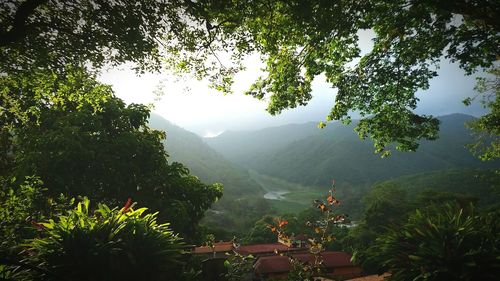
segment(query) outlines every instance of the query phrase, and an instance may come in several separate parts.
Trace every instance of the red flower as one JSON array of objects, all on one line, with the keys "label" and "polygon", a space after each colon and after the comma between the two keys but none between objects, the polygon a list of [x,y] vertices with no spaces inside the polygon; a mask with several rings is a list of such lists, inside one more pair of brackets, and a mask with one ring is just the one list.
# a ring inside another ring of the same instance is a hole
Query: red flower
[{"label": "red flower", "polygon": [[280,228],[288,224],[288,221],[284,220],[283,221],[279,221],[279,226]]},{"label": "red flower", "polygon": [[272,225],[268,224],[267,227],[268,228],[273,232],[273,233],[277,231],[276,227]]},{"label": "red flower", "polygon": [[132,199],[130,198],[128,198],[123,208],[122,209],[122,213],[124,213],[128,212],[130,207],[131,207],[132,203]]}]

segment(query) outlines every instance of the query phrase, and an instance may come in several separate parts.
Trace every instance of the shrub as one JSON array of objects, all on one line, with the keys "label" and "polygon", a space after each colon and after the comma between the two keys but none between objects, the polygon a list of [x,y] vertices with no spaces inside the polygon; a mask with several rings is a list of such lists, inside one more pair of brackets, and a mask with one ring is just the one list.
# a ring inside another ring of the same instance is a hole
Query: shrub
[{"label": "shrub", "polygon": [[156,214],[144,214],[146,208],[133,210],[130,205],[130,200],[122,210],[112,209],[101,203],[93,214],[89,212],[89,199],[84,199],[75,209],[48,222],[38,224],[44,233],[43,237],[34,239],[30,242],[31,250],[39,263],[55,275],[64,280],[84,281],[117,280],[177,280],[182,273],[181,267],[185,246],[179,237],[170,230],[167,224],[158,224],[156,220]]},{"label": "shrub", "polygon": [[380,253],[380,257],[384,262],[385,269],[391,272],[391,280],[496,280],[500,274],[500,223],[499,216],[494,214],[480,215],[476,214],[472,205],[467,209],[463,209],[455,205],[446,204],[441,206],[434,206],[427,209],[416,211],[401,228],[392,230],[378,238],[377,242]]}]

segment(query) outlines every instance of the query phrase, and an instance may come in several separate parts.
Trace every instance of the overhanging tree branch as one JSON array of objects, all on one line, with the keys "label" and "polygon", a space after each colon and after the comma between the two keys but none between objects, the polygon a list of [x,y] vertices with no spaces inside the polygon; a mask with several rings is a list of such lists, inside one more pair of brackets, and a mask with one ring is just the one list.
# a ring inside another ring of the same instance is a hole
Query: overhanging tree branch
[{"label": "overhanging tree branch", "polygon": [[35,11],[38,7],[49,0],[27,0],[20,5],[15,14],[12,26],[9,31],[4,31],[0,32],[0,46],[5,46],[11,43],[19,41],[25,36],[28,30],[29,25],[27,24],[27,20]]}]

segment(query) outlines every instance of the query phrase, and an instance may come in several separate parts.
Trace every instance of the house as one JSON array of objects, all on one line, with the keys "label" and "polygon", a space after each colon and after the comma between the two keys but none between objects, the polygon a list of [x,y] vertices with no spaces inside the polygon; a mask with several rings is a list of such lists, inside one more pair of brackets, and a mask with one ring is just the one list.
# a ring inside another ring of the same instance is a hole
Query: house
[{"label": "house", "polygon": [[223,241],[214,243],[212,247],[210,246],[205,246],[195,247],[191,252],[195,255],[204,255],[208,257],[215,258],[221,258],[226,257],[226,253],[232,254],[235,248],[234,243],[232,242],[221,242]]},{"label": "house", "polygon": [[301,248],[293,247],[289,247],[281,243],[270,243],[266,244],[258,244],[241,246],[234,250],[241,255],[252,255],[256,258],[266,256],[275,255],[279,253],[283,253],[285,254],[299,252],[307,252],[308,249],[303,247]]},{"label": "house", "polygon": [[[322,261],[323,274],[320,276],[328,277],[332,277],[336,279],[344,279],[356,277],[361,275],[362,269],[359,267],[352,264],[350,254],[343,252],[326,251],[320,254]],[[281,279],[286,279],[291,267],[289,256],[274,255],[272,256],[262,256],[254,263],[254,280]],[[310,253],[298,253],[291,253],[290,256],[306,264],[315,264],[316,256]]]}]

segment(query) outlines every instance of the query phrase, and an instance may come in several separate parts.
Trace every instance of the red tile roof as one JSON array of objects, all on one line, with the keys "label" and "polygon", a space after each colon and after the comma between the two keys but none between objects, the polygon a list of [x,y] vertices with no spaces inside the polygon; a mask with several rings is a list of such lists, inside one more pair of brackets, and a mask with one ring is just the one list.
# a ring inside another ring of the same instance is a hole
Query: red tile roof
[{"label": "red tile roof", "polygon": [[[254,266],[256,272],[261,274],[272,273],[279,273],[288,272],[290,269],[289,257],[285,256],[265,256],[267,257],[262,257],[257,260]],[[334,252],[328,251],[322,253],[323,263],[325,267],[329,268],[348,267],[353,265],[350,261],[351,255],[347,253],[341,252]],[[308,253],[303,253],[299,254],[292,254],[292,256],[296,258],[305,263],[308,262],[313,262],[315,258],[312,254]]]},{"label": "red tile roof", "polygon": [[216,252],[228,252],[234,249],[233,242],[215,242],[213,250],[212,248],[208,246],[204,246],[196,247],[192,252],[195,254],[200,254]]},{"label": "red tile roof", "polygon": [[305,249],[297,248],[292,248],[287,246],[280,243],[272,243],[268,244],[260,244],[241,246],[235,251],[239,253],[239,254],[243,254],[246,255],[250,254],[255,255],[261,254],[272,253],[276,251],[280,252],[284,252],[295,251],[303,250]]}]

